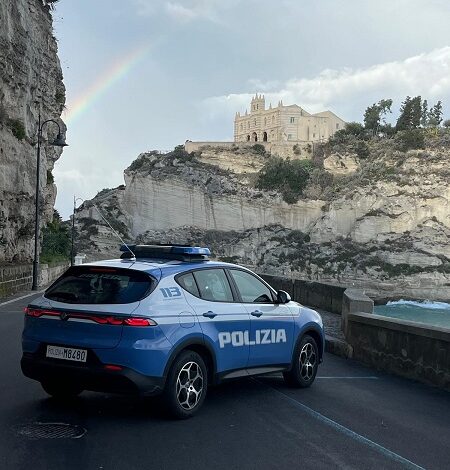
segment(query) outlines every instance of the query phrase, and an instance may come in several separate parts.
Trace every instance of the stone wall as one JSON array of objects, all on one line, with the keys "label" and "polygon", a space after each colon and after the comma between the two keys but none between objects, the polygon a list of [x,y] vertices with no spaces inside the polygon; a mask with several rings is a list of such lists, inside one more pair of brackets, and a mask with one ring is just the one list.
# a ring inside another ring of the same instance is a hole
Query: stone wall
[{"label": "stone wall", "polygon": [[187,140],[184,146],[187,153],[191,153],[210,148],[220,148],[225,150],[238,147],[241,148],[250,148],[257,144],[263,145],[268,153],[284,158],[289,158],[293,159],[300,158],[310,158],[312,154],[313,148],[317,143],[306,141],[295,141],[289,142],[285,141],[281,142],[266,142],[262,141],[254,142],[215,142],[201,141],[193,142]]},{"label": "stone wall", "polygon": [[[4,298],[18,292],[31,290],[32,281],[32,267],[31,263],[26,265],[14,265],[0,266],[0,298]],[[39,287],[45,287],[59,277],[68,267],[68,263],[59,263],[52,265],[42,264],[41,267],[38,283]]]},{"label": "stone wall", "polygon": [[276,290],[283,290],[287,292],[291,295],[292,299],[304,305],[311,306],[331,312],[340,314],[342,310],[343,295],[346,289],[345,287],[322,283],[282,277],[264,274],[259,275]]},{"label": "stone wall", "polygon": [[349,313],[346,338],[353,348],[353,358],[378,369],[444,388],[450,391],[450,329],[431,326],[365,313]]}]

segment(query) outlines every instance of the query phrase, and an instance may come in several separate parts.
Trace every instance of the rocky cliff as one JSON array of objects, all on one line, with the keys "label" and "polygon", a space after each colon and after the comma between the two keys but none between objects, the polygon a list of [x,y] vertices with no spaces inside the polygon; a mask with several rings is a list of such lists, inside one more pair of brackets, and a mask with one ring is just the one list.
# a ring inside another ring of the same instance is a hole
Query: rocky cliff
[{"label": "rocky cliff", "polygon": [[[33,239],[36,168],[36,148],[38,120],[39,111],[44,119],[59,119],[65,102],[65,90],[62,79],[62,73],[57,53],[57,43],[53,34],[50,7],[42,0],[1,0],[0,5],[0,262],[17,261],[30,261],[33,256]],[[40,194],[42,211],[42,226],[51,219],[56,195],[56,187],[53,182],[52,171],[55,162],[60,156],[61,152],[58,148],[46,145],[47,138],[54,138],[57,132],[56,126],[50,123],[44,130],[43,136],[44,140],[41,150]]]},{"label": "rocky cliff", "polygon": [[409,297],[450,300],[450,172],[447,167],[450,156],[450,135],[444,132],[435,136],[429,135],[425,150],[399,151],[390,139],[369,142],[369,154],[362,159],[352,153],[331,153],[314,163],[315,167],[299,201],[288,205],[277,191],[262,191],[256,187],[259,172],[271,157],[258,149],[208,149],[199,154],[186,154],[179,149],[165,156],[154,152],[142,154],[125,172],[125,185],[115,189],[101,191],[92,201],[85,202],[77,214],[77,226],[81,234],[79,247],[93,258],[115,256],[117,252],[117,239],[101,220],[96,206],[128,241],[149,242],[205,243],[211,246],[216,256],[222,259],[246,264],[262,272],[277,273],[296,277],[365,287],[371,295],[377,298]]}]

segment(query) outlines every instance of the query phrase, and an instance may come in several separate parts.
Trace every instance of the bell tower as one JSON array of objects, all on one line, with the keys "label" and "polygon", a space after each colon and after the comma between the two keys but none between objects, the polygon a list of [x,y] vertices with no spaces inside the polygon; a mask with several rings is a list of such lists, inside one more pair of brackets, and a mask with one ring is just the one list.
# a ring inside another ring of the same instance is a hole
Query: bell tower
[{"label": "bell tower", "polygon": [[251,103],[251,113],[257,113],[265,110],[265,99],[264,95],[260,95],[256,94],[255,97],[252,98]]}]

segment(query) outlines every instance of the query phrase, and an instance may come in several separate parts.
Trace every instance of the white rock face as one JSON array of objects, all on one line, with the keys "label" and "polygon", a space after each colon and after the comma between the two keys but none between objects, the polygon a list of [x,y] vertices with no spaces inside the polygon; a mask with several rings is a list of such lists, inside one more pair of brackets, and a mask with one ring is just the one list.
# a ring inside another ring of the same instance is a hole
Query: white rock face
[{"label": "white rock face", "polygon": [[450,152],[447,148],[429,153],[402,155],[400,162],[383,160],[373,162],[375,169],[382,168],[383,172],[374,176],[359,169],[355,176],[347,186],[342,183],[328,201],[303,199],[294,204],[286,204],[277,193],[257,190],[250,182],[254,179],[249,165],[239,164],[237,172],[232,171],[228,151],[211,151],[213,164],[186,155],[184,160],[178,157],[143,154],[125,172],[125,186],[103,192],[83,205],[77,213],[78,228],[85,235],[85,247],[92,260],[117,251],[118,240],[102,224],[94,202],[127,240],[148,243],[158,242],[208,244],[220,258],[245,264],[259,271],[366,288],[374,298],[408,297],[450,300],[450,173],[440,163]]},{"label": "white rock face", "polygon": [[200,188],[193,186],[188,186],[185,182],[174,179],[162,180],[155,180],[151,178],[125,175],[126,189],[120,202],[120,208],[124,214],[130,214],[129,225],[132,235],[136,236],[149,230],[164,230],[189,225],[208,230],[234,230],[238,231],[270,225],[277,224],[290,228],[304,231],[309,229],[312,225],[322,214],[321,207],[323,203],[319,201],[309,201],[291,205],[280,200],[272,201],[253,199],[248,199],[242,196],[226,195],[219,197],[204,193]]},{"label": "white rock face", "polygon": [[[65,99],[65,92],[60,64],[57,55],[57,45],[52,33],[52,20],[48,6],[44,6],[42,0],[1,0],[0,5],[0,262],[15,260],[20,261],[30,261],[33,255],[34,215],[36,170],[36,148],[38,115],[40,110],[43,119],[59,119]],[[57,127],[51,124],[44,129],[44,143],[41,148],[40,192],[41,203],[42,227],[52,218],[57,186],[53,184],[50,172],[62,152],[57,148],[46,145],[47,137],[56,137]],[[15,136],[12,131],[22,124],[26,135],[21,140]]]}]

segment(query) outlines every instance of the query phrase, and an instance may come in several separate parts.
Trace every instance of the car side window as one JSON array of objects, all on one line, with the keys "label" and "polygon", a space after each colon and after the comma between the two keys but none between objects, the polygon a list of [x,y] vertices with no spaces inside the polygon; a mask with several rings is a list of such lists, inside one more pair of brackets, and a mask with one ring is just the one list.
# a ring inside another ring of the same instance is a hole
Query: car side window
[{"label": "car side window", "polygon": [[232,302],[234,301],[230,285],[223,269],[206,269],[204,270],[199,270],[194,272],[195,279],[197,283],[201,298],[209,301]]},{"label": "car side window", "polygon": [[192,273],[188,273],[177,277],[176,279],[179,285],[185,290],[193,295],[197,297],[200,297],[199,291],[193,275]]},{"label": "car side window", "polygon": [[243,302],[248,303],[272,303],[274,302],[271,290],[267,286],[254,276],[244,271],[236,270],[229,270],[230,273],[235,282],[241,296]]}]

